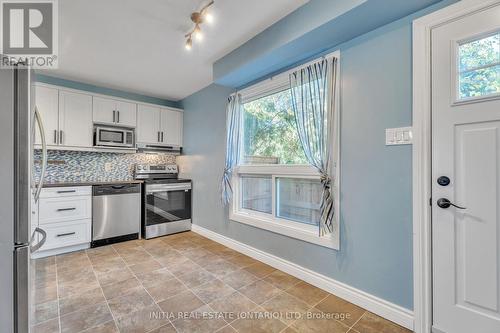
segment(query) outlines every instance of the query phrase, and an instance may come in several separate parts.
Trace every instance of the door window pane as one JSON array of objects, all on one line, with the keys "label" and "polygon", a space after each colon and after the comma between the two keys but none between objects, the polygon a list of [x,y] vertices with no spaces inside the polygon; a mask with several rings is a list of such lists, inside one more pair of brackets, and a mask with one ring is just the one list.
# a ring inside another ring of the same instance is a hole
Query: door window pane
[{"label": "door window pane", "polygon": [[241,175],[241,207],[244,209],[256,211],[271,214],[272,212],[272,177],[263,175]]},{"label": "door window pane", "polygon": [[475,69],[484,66],[498,63],[500,59],[500,34],[495,34],[495,35],[463,44],[459,46],[460,71],[465,71]]},{"label": "door window pane", "polygon": [[468,71],[460,74],[460,97],[463,98],[479,97],[493,94],[500,93],[500,67],[499,65],[482,69]]},{"label": "door window pane", "polygon": [[322,192],[322,186],[319,180],[308,179],[284,178],[277,178],[276,190],[277,194],[277,210],[276,214],[278,217],[302,223],[318,226],[320,218],[320,207]]},{"label": "door window pane", "polygon": [[500,32],[493,35],[459,45],[459,63],[458,67],[459,77],[459,98],[463,99],[486,96],[493,94],[500,93]]}]

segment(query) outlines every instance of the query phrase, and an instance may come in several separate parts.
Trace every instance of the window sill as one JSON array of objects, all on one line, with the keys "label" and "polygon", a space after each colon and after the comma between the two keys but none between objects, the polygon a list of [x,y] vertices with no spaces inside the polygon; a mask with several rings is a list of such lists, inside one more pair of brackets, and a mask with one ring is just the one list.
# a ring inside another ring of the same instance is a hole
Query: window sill
[{"label": "window sill", "polygon": [[245,224],[262,229],[286,236],[331,249],[339,250],[339,242],[338,235],[333,234],[331,235],[320,237],[317,233],[292,226],[284,225],[264,217],[256,216],[242,212],[235,213],[231,212],[230,216],[230,220]]}]

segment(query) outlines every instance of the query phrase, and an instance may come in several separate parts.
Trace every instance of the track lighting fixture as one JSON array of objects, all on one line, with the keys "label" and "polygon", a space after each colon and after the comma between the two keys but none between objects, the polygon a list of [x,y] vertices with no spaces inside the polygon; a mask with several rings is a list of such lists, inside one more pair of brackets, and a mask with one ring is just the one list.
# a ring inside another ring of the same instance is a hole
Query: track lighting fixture
[{"label": "track lighting fixture", "polygon": [[196,41],[201,41],[203,38],[203,34],[201,28],[201,24],[205,22],[212,23],[214,19],[212,14],[209,12],[209,8],[214,4],[214,0],[212,0],[206,5],[198,12],[193,12],[191,15],[191,20],[195,25],[192,31],[185,35],[186,39],[186,43],[185,46],[187,50],[191,50],[193,42],[193,36]]}]

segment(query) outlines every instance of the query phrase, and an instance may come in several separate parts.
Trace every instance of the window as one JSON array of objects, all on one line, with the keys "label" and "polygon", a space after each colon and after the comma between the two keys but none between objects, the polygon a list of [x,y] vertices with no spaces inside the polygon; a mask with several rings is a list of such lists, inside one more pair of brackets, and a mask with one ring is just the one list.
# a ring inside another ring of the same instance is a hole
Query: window
[{"label": "window", "polygon": [[500,33],[498,32],[487,37],[459,44],[458,51],[458,91],[460,100],[482,97],[500,93]]},{"label": "window", "polygon": [[298,137],[294,116],[291,103],[291,98],[290,89],[286,90],[263,97],[244,104],[243,129],[243,147],[244,155],[242,160],[244,164],[308,164]]},{"label": "window", "polygon": [[272,180],[271,176],[240,175],[241,185],[241,206],[243,209],[270,214],[272,213]]},{"label": "window", "polygon": [[242,141],[240,164],[233,174],[234,197],[229,219],[328,247],[338,248],[338,241],[329,236],[319,237],[320,210],[323,188],[318,171],[308,163],[299,138],[292,103],[292,97],[290,89],[289,72],[240,91],[242,98]]},{"label": "window", "polygon": [[301,223],[319,227],[322,186],[319,180],[315,179],[306,179],[283,177],[276,178],[277,211],[276,215],[281,218],[287,219]]}]

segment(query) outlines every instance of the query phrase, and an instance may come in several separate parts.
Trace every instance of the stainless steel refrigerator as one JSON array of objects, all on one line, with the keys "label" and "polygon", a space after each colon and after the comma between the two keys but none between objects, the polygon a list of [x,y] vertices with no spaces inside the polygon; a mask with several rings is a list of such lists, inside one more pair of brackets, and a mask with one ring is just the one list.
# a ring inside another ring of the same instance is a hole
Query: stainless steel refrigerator
[{"label": "stainless steel refrigerator", "polygon": [[[30,257],[32,253],[42,246],[45,240],[45,232],[36,225],[31,225],[32,203],[37,201],[42,187],[47,162],[46,148],[42,121],[36,109],[33,81],[33,71],[20,64],[12,69],[0,68],[0,239],[0,332],[13,332],[20,333],[29,332],[34,308],[32,301],[36,270]],[[37,176],[37,182],[32,180],[34,139],[35,126],[38,126],[42,141],[42,149],[41,174]]]}]

